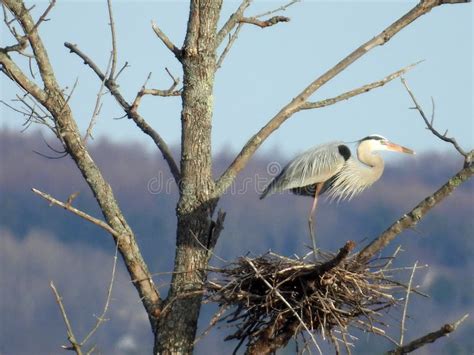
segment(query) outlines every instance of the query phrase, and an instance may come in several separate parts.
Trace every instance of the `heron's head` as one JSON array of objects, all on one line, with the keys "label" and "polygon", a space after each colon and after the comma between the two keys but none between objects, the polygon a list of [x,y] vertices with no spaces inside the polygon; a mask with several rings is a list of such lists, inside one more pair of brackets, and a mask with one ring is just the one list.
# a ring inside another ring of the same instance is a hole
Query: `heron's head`
[{"label": "heron's head", "polygon": [[416,154],[413,150],[397,144],[390,141],[386,138],[380,135],[376,134],[372,134],[364,138],[359,141],[359,149],[365,149],[369,151],[391,151],[404,153],[411,154]]}]

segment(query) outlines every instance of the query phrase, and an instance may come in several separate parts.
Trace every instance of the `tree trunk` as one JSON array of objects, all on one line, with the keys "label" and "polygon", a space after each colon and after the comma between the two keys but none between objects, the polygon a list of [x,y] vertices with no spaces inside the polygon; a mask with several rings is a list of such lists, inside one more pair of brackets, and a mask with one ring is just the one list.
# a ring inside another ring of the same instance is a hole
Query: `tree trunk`
[{"label": "tree trunk", "polygon": [[213,234],[214,224],[212,215],[218,201],[214,197],[214,182],[212,178],[211,141],[211,132],[213,108],[213,90],[216,58],[215,51],[216,27],[221,7],[221,1],[206,1],[192,0],[187,33],[182,53],[183,75],[182,114],[181,168],[180,197],[177,208],[177,239],[174,272],[170,289],[155,335],[155,353],[166,354],[178,353],[183,354],[192,353],[202,298],[202,287],[210,254],[215,242]]}]

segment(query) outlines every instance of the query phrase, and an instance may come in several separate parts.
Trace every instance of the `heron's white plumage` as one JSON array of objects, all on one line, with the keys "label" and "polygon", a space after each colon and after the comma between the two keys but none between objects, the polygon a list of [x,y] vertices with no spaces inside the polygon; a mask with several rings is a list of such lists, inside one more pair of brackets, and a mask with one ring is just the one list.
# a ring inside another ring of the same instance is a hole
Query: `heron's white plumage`
[{"label": "heron's white plumage", "polygon": [[[411,149],[392,143],[382,136],[374,134],[360,140],[357,149],[357,158],[352,154],[347,146],[342,142],[333,142],[312,148],[296,157],[286,165],[282,171],[266,188],[260,198],[264,198],[266,195],[285,190],[291,190],[294,194],[314,196],[317,190],[319,194],[326,192],[331,200],[350,199],[363,191],[381,177],[384,169],[383,159],[375,152],[386,150],[414,154]],[[316,184],[323,184],[316,189]]]},{"label": "heron's white plumage", "polygon": [[338,201],[346,199],[350,200],[355,196],[361,193],[379,179],[383,172],[383,160],[379,157],[380,163],[375,167],[371,167],[361,163],[352,157],[344,163],[344,168],[339,171],[332,181],[330,185],[327,189],[328,197],[331,201],[335,199]]}]

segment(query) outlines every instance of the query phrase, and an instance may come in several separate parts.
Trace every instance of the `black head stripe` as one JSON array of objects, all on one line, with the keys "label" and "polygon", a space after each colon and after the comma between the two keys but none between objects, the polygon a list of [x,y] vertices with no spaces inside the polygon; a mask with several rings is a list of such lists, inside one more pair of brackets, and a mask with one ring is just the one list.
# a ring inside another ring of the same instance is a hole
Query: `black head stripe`
[{"label": "black head stripe", "polygon": [[380,140],[385,140],[385,138],[381,136],[375,135],[371,135],[361,139],[360,142],[367,140],[377,140],[382,141]]},{"label": "black head stripe", "polygon": [[338,150],[341,155],[344,159],[346,161],[350,158],[351,154],[351,152],[349,148],[345,145],[339,145],[338,148]]}]

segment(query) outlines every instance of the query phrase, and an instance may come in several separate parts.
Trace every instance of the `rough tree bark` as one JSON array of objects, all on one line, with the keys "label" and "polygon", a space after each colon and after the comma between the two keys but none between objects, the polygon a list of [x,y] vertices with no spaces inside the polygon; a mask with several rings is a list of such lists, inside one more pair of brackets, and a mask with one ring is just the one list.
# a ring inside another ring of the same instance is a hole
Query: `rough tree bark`
[{"label": "rough tree bark", "polygon": [[[214,247],[212,234],[213,228],[212,216],[218,201],[213,195],[214,183],[212,178],[211,135],[213,108],[213,92],[216,58],[216,28],[222,1],[209,0],[211,1],[191,1],[186,39],[181,54],[181,61],[183,65],[182,121],[180,197],[176,211],[177,215],[177,236],[174,273],[169,294],[165,304],[170,306],[165,307],[156,330],[155,353],[188,353],[192,352],[202,296],[201,292],[209,257],[209,250]],[[183,294],[193,294],[183,298]]]},{"label": "rough tree bark", "polygon": [[[51,113],[55,131],[65,150],[72,158],[95,196],[120,252],[149,317],[154,336],[154,354],[188,354],[192,352],[201,304],[203,283],[211,253],[216,243],[225,216],[222,212],[213,218],[219,199],[263,142],[289,118],[299,111],[326,106],[381,86],[406,72],[408,67],[392,74],[382,80],[345,93],[333,98],[312,103],[307,100],[321,87],[369,51],[386,43],[402,29],[437,6],[449,3],[467,2],[467,0],[422,0],[406,14],[343,59],[332,68],[314,80],[286,105],[256,134],[251,138],[217,182],[212,178],[211,138],[214,78],[217,67],[216,53],[223,41],[237,27],[220,58],[221,63],[243,24],[267,27],[290,20],[286,17],[275,16],[265,21],[252,17],[243,17],[252,0],[244,0],[218,32],[217,25],[223,0],[191,0],[186,35],[183,47],[177,48],[157,26],[153,25],[156,34],[183,66],[182,108],[181,117],[182,129],[180,167],[179,171],[165,142],[137,112],[140,100],[145,93],[145,85],[132,104],[128,103],[120,92],[113,69],[108,78],[95,63],[74,45],[66,43],[66,47],[94,71],[123,109],[127,117],[134,121],[143,132],[152,138],[170,166],[171,171],[179,186],[180,196],[176,210],[177,229],[174,271],[170,289],[166,299],[161,299],[141,254],[133,232],[122,213],[111,188],[85,146],[64,92],[58,83],[38,31],[39,26],[54,5],[54,0],[37,22],[33,21],[29,10],[21,0],[2,0],[2,4],[7,8],[23,29],[23,36],[12,32],[18,43],[0,49],[1,71]],[[29,45],[33,51],[33,56],[41,75],[42,87],[20,69],[10,55],[21,53]],[[116,62],[116,48],[111,5],[109,0],[110,19],[113,37],[114,69]],[[151,91],[168,97],[172,89]],[[11,30],[11,22],[4,21]]]}]

